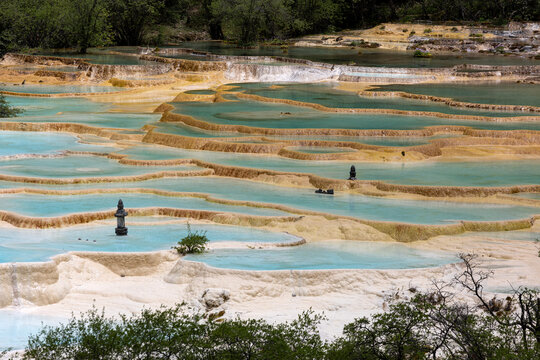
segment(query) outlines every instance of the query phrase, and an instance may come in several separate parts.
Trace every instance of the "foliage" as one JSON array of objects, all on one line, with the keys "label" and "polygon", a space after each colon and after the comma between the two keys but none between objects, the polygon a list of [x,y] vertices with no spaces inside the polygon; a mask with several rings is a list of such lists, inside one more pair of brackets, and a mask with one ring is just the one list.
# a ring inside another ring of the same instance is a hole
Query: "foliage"
[{"label": "foliage", "polygon": [[192,232],[190,224],[188,222],[187,227],[188,234],[180,241],[179,241],[177,246],[173,247],[173,249],[177,249],[178,253],[183,255],[193,253],[203,253],[206,249],[206,245],[209,240],[206,235],[206,231],[196,231]]},{"label": "foliage", "polygon": [[[273,359],[382,360],[433,359],[456,360],[460,359],[481,360],[531,360],[540,358],[540,294],[537,290],[518,288],[505,299],[487,299],[483,293],[483,283],[491,274],[479,270],[474,256],[462,255],[464,271],[452,281],[445,283],[434,283],[434,289],[425,293],[416,292],[412,299],[394,298],[385,312],[375,314],[370,318],[360,318],[346,325],[342,336],[329,342],[322,340],[317,327],[325,318],[309,310],[290,323],[271,324],[263,320],[232,320],[212,321],[199,314],[185,314],[182,305],[154,310],[145,309],[140,314],[113,319],[94,309],[57,327],[46,327],[29,339],[24,359],[215,359]],[[458,288],[463,289],[476,300],[476,304],[462,302],[462,295],[454,291]]]},{"label": "foliage", "polygon": [[337,30],[371,27],[384,22],[429,20],[466,22],[484,20],[497,25],[513,21],[530,21],[540,19],[540,2],[536,0],[502,0],[494,1],[474,0],[468,1],[456,0],[228,0],[5,0],[0,2],[0,53],[16,49],[37,48],[77,48],[84,52],[88,46],[117,45],[145,45],[151,42],[156,44],[165,43],[169,38],[180,39],[183,33],[208,34],[213,39],[225,39],[243,46],[252,46],[261,41],[281,40],[313,33],[331,33]]},{"label": "foliage", "polygon": [[19,114],[23,112],[21,109],[15,108],[9,105],[5,98],[6,97],[1,94],[0,95],[0,118],[4,118],[15,117]]},{"label": "foliage", "polygon": [[68,323],[57,327],[46,327],[29,339],[23,359],[55,360],[60,359],[224,359],[318,359],[324,355],[324,344],[317,331],[317,326],[321,319],[310,311],[300,315],[297,320],[287,323],[274,325],[262,320],[243,320],[237,319],[221,322],[206,321],[200,314],[190,315],[184,314],[182,304],[175,307],[155,310],[144,309],[139,315],[122,316],[118,319],[106,317],[103,313],[93,309],[77,318],[73,317]]},{"label": "foliage", "polygon": [[420,50],[415,50],[414,54],[413,55],[414,57],[425,58],[431,58],[432,56],[433,55],[429,52],[427,52]]}]

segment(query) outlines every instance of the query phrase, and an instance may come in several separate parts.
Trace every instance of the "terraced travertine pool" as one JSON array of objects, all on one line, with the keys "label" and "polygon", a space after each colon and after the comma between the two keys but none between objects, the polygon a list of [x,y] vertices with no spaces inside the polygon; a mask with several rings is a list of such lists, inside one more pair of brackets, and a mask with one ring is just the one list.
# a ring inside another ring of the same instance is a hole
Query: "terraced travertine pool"
[{"label": "terraced travertine pool", "polygon": [[378,180],[401,184],[443,186],[502,186],[524,184],[534,184],[538,183],[540,161],[533,159],[529,160],[471,161],[429,161],[398,163],[384,163],[349,161],[310,161],[287,159],[278,157],[233,153],[175,149],[151,146],[141,146],[118,152],[137,159],[170,159],[177,158],[196,159],[229,166],[256,168],[298,173],[309,173],[335,179],[348,179],[350,165],[355,165],[358,179],[367,180]]},{"label": "terraced travertine pool", "polygon": [[[72,251],[132,252],[144,252],[170,249],[174,245],[187,233],[187,225],[179,223],[149,223],[146,219],[145,222],[137,223],[132,222],[129,226],[129,234],[124,237],[117,237],[111,229],[112,224],[96,224],[82,225],[56,229],[16,229],[0,228],[0,263],[15,262],[31,262],[46,261],[52,256]],[[298,242],[297,237],[284,233],[266,231],[242,227],[207,224],[191,224],[192,231],[204,231],[211,240],[211,245],[222,242],[233,243],[264,243],[269,244]]]},{"label": "terraced travertine pool", "polygon": [[431,68],[442,67],[449,67],[461,64],[504,65],[534,65],[537,61],[520,57],[508,57],[485,55],[462,54],[456,55],[447,55],[439,54],[432,58],[416,58],[412,56],[412,52],[398,51],[379,49],[362,49],[360,55],[357,49],[342,48],[290,46],[285,54],[278,46],[260,46],[256,48],[244,49],[238,48],[233,45],[212,41],[190,41],[179,44],[183,48],[188,48],[220,55],[251,56],[279,56],[304,59],[334,64],[348,64],[352,62],[361,66],[394,67],[427,67]]},{"label": "terraced travertine pool", "polygon": [[[416,239],[400,237],[400,231],[423,235],[433,230],[433,234],[458,234],[471,229],[465,225],[476,222],[471,228],[490,232],[468,232],[463,235],[481,241],[530,241],[539,234],[528,229],[538,212],[537,193],[521,193],[511,196],[504,190],[511,186],[532,185],[524,191],[536,191],[540,178],[540,166],[535,141],[540,129],[540,122],[533,112],[465,109],[432,102],[389,97],[373,98],[339,89],[340,83],[267,83],[233,84],[234,88],[220,88],[222,78],[207,77],[211,90],[193,80],[104,96],[53,98],[25,96],[5,96],[9,103],[24,110],[20,117],[0,120],[9,131],[0,131],[0,204],[0,263],[10,276],[10,286],[17,283],[17,268],[25,262],[42,262],[67,251],[146,252],[169,249],[187,233],[187,221],[195,231],[206,231],[212,250],[202,254],[185,256],[184,260],[201,262],[213,267],[249,271],[304,270],[412,269],[442,266],[457,261],[456,254],[397,243]],[[454,125],[493,130],[478,146],[487,152],[497,147],[499,157],[448,157],[444,152],[427,160],[375,162],[294,160],[276,155],[231,152],[282,141],[284,149],[311,155],[339,154],[344,156],[363,151],[332,143],[309,144],[309,140],[354,142],[395,148],[376,151],[401,152],[396,147],[422,145],[444,137],[471,137],[470,132],[445,128]],[[393,67],[446,67],[462,63],[520,65],[536,61],[514,57],[476,56],[441,56],[431,59],[416,59],[407,54],[375,50],[322,49],[291,47],[287,56],[336,63],[354,63]],[[358,129],[413,130],[442,125],[438,132],[401,132],[396,136],[344,136],[285,132],[281,135],[261,135],[257,132],[211,131],[180,123],[159,122],[162,114],[125,112],[130,103],[147,102],[149,109],[161,105],[149,92],[156,91],[156,99],[173,99],[182,92],[208,101],[174,102],[175,112],[214,124],[283,129]],[[471,103],[539,106],[533,86],[522,84],[439,84],[376,86],[371,88],[441,96]],[[42,316],[27,299],[23,306],[17,300],[6,309],[0,309],[0,348],[24,346],[25,337],[39,328],[39,322],[55,323],[66,319]],[[121,90],[88,82],[79,84],[0,86],[0,91],[21,91],[30,95],[97,92]],[[337,190],[333,196],[313,192],[322,184],[328,188],[349,177],[350,166],[355,165],[357,179],[418,186],[418,192],[385,191],[368,184],[359,184],[355,190]],[[207,138],[219,141],[225,152],[167,147],[141,142],[150,129],[150,124],[157,133],[183,135],[171,138],[171,145],[190,148]],[[131,214],[127,219],[128,237],[114,236],[114,217],[94,222],[89,214],[114,210],[120,197]],[[96,48],[88,57],[92,63],[135,65],[151,65],[128,54],[138,52],[138,48],[118,48],[127,55],[109,54]],[[220,54],[282,55],[278,48],[236,50],[221,43],[182,44]],[[443,197],[431,197],[422,191],[451,185],[459,191],[471,186],[483,188],[470,195],[454,195],[451,190]],[[388,113],[342,113],[317,110],[318,105],[335,108],[388,110]],[[173,165],[153,160],[194,159],[212,164],[179,162]],[[251,177],[243,176],[244,168],[270,170]],[[219,177],[214,174],[215,164],[233,167]],[[267,102],[277,100],[304,102],[303,106]],[[395,111],[431,112],[430,117],[417,113],[395,115]],[[240,93],[264,97],[257,100],[245,100]],[[294,177],[292,173],[317,175],[322,178]],[[179,217],[205,213],[195,220]],[[65,150],[103,154],[68,154]],[[483,117],[484,121],[467,119],[463,116]],[[117,160],[117,155],[126,155],[128,162]],[[512,230],[525,228],[519,231],[491,232],[495,229]],[[294,244],[306,237],[307,244]],[[65,122],[87,126],[65,126]],[[295,247],[278,247],[281,242]],[[149,160],[137,164],[128,160]],[[388,242],[372,242],[375,237]]]},{"label": "terraced travertine pool", "polygon": [[399,91],[414,94],[430,95],[440,97],[451,98],[457,101],[485,104],[520,105],[524,105],[540,107],[540,86],[536,84],[509,82],[485,81],[476,81],[463,84],[449,83],[425,84],[406,85],[402,84],[377,86],[374,90],[381,91]]},{"label": "terraced travertine pool", "polygon": [[[448,106],[444,104],[420,100],[386,97],[370,97],[360,96],[353,92],[338,89],[339,84],[333,83],[310,84],[272,83],[252,83],[250,84],[233,84],[236,88],[231,91],[244,91],[248,94],[253,94],[274,99],[285,99],[309,103],[313,103],[333,108],[352,108],[393,109],[415,111],[437,112],[449,114],[481,115],[490,116],[518,116],[524,113],[518,113],[474,110]],[[373,91],[396,91],[450,98],[465,102],[489,104],[540,106],[540,101],[538,95],[540,89],[539,85],[493,82],[475,82],[464,86],[459,84],[440,84],[390,85],[374,86]]]},{"label": "terraced travertine pool", "polygon": [[[500,122],[472,120],[449,119],[430,116],[363,113],[350,114],[342,113],[324,112],[305,107],[282,104],[263,103],[255,101],[233,99],[235,101],[214,103],[196,102],[190,102],[172,103],[175,107],[174,112],[193,117],[197,119],[216,124],[231,125],[239,125],[255,127],[283,129],[300,129],[304,128],[319,129],[331,128],[338,129],[387,129],[400,130],[419,129],[430,126],[450,125],[465,126],[481,129],[506,130],[524,129],[535,130],[540,130],[540,122],[526,121]],[[504,117],[515,116],[515,113],[497,112],[497,117]],[[518,116],[530,116],[530,113],[519,113]],[[480,112],[474,115],[484,115]],[[253,112],[254,107],[259,110]],[[489,116],[495,116],[492,112]]]}]

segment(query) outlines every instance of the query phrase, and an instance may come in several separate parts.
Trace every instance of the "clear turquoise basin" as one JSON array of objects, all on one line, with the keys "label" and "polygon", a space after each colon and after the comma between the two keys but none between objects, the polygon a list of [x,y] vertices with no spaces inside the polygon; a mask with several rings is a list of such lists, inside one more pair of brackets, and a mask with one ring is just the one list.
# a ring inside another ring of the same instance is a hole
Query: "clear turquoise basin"
[{"label": "clear turquoise basin", "polygon": [[[115,225],[99,225],[95,224],[75,226],[66,228],[37,230],[36,229],[0,228],[0,263],[11,262],[28,262],[45,261],[52,256],[70,251],[130,252],[144,252],[170,249],[187,234],[187,225],[178,223],[145,225],[141,223],[136,225],[130,222],[129,216],[127,220],[128,236],[116,236],[114,231]],[[284,233],[259,230],[251,228],[221,225],[205,224],[191,224],[191,231],[205,231],[210,243],[225,242],[256,243],[285,243],[299,241],[297,237]]]},{"label": "clear turquoise basin", "polygon": [[378,243],[358,241],[322,241],[294,247],[271,249],[218,249],[202,254],[189,254],[183,259],[193,261],[202,262],[213,267],[242,270],[311,270],[334,269],[401,269],[435,267],[457,261],[457,257],[449,253],[419,250],[396,243]]}]

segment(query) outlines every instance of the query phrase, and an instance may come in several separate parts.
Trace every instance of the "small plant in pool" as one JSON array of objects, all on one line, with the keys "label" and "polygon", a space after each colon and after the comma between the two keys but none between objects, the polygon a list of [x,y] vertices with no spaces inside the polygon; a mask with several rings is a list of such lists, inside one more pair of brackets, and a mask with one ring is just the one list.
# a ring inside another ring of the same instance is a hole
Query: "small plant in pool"
[{"label": "small plant in pool", "polygon": [[188,234],[180,241],[179,241],[177,246],[171,247],[179,252],[178,253],[183,255],[195,253],[203,253],[206,249],[206,245],[209,240],[206,235],[206,231],[192,231],[189,223],[188,222],[187,227]]},{"label": "small plant in pool", "polygon": [[413,55],[414,57],[423,58],[431,58],[432,56],[433,55],[429,52],[420,50],[416,50]]}]

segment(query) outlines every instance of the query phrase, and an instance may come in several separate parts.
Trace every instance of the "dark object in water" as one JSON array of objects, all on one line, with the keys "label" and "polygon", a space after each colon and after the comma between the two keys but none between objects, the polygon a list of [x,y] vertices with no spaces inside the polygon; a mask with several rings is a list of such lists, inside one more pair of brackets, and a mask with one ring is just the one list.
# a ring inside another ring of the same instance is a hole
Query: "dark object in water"
[{"label": "dark object in water", "polygon": [[323,190],[321,189],[319,189],[315,191],[315,193],[322,194],[334,195],[334,191],[333,189]]},{"label": "dark object in water", "polygon": [[117,211],[114,216],[117,218],[117,226],[115,230],[116,235],[118,236],[122,236],[127,235],[129,229],[125,227],[125,218],[128,214],[124,207],[122,200],[120,199],[117,206]]},{"label": "dark object in water", "polygon": [[403,156],[405,156],[405,151],[402,151],[401,154]]},{"label": "dark object in water", "polygon": [[350,173],[349,180],[356,180],[356,170],[354,165],[352,165],[350,169]]}]

